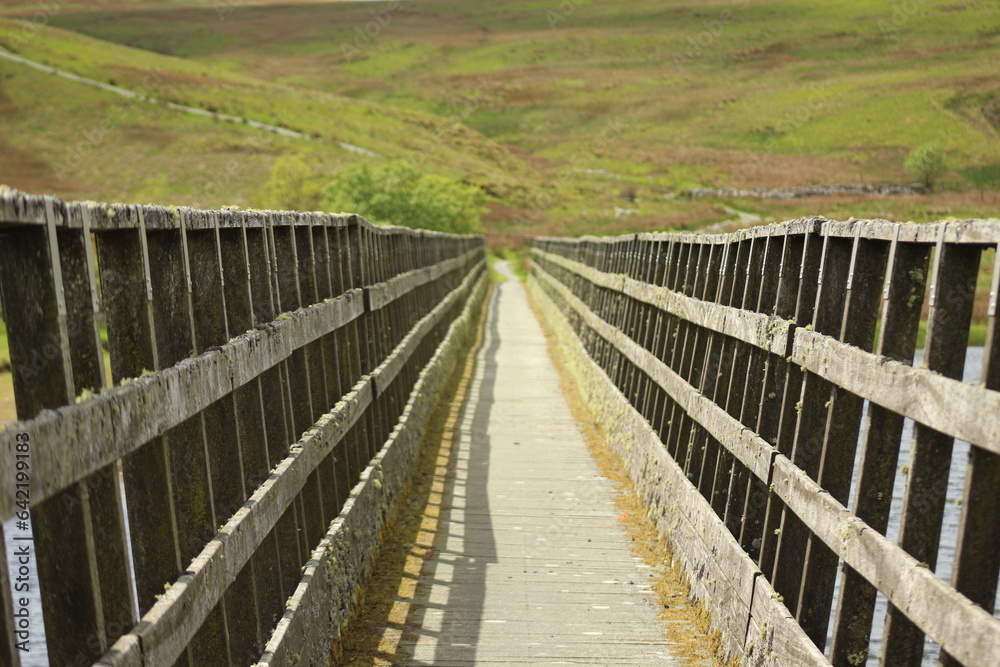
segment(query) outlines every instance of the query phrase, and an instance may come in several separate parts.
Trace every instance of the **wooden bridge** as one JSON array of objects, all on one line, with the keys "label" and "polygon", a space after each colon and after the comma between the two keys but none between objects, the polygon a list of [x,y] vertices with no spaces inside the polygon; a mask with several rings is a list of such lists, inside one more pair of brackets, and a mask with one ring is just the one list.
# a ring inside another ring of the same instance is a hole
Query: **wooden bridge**
[{"label": "wooden bridge", "polygon": [[[454,434],[460,473],[421,578],[421,611],[384,630],[391,664],[686,664],[664,637],[642,572],[608,505],[609,487],[587,456],[520,284],[488,291],[482,239],[371,225],[356,216],[71,203],[0,191],[0,278],[19,422],[1,432],[0,513],[13,544],[30,517],[42,601],[48,658],[51,665],[326,665],[351,629],[385,528],[409,479],[432,411],[478,334],[479,314],[490,296],[484,345]],[[994,665],[1000,661],[1000,622],[992,616],[1000,564],[1000,334],[995,325],[1000,278],[1000,221],[907,225],[808,219],[726,235],[634,235],[610,239],[536,240],[528,291],[559,343],[569,371],[623,460],[642,500],[723,638],[723,655],[749,665],[864,665],[873,646],[885,665],[916,665],[939,654],[945,664]],[[25,618],[16,558],[0,575],[0,665],[17,666],[32,622]],[[955,439],[970,443],[950,578],[936,575]],[[993,265],[981,383],[961,382],[983,253]],[[895,493],[902,505],[898,540],[886,538]],[[913,367],[923,318],[928,322],[921,366]],[[884,622],[875,612],[880,595],[890,606]],[[912,445],[903,438],[907,419],[916,423]],[[908,469],[905,487],[894,479],[902,462]]]}]

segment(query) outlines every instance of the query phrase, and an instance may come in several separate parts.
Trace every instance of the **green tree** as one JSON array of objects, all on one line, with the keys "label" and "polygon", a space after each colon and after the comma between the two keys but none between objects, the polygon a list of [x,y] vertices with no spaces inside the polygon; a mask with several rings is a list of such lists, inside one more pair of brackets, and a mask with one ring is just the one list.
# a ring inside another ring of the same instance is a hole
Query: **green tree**
[{"label": "green tree", "polygon": [[272,165],[269,179],[264,185],[258,198],[258,205],[265,209],[312,211],[319,209],[322,199],[322,187],[319,177],[300,155],[284,155],[276,159]]},{"label": "green tree", "polygon": [[938,145],[927,145],[913,150],[907,157],[904,163],[904,168],[911,177],[918,181],[929,191],[933,189],[934,182],[945,171],[945,159],[942,147]]},{"label": "green tree", "polygon": [[484,210],[485,196],[479,188],[436,175],[423,173],[409,163],[398,161],[377,168],[362,164],[342,169],[336,174],[326,190],[326,210],[357,213],[374,222],[455,233],[475,233],[480,231],[480,216]]}]

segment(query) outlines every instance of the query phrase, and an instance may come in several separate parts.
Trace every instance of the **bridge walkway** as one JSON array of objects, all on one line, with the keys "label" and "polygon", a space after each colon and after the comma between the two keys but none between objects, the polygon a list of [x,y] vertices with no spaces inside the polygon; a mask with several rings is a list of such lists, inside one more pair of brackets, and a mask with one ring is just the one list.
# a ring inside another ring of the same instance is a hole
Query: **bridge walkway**
[{"label": "bridge walkway", "polygon": [[464,402],[447,431],[452,434],[451,452],[438,458],[449,462],[429,505],[441,504],[429,524],[424,513],[423,537],[410,546],[423,557],[415,580],[405,577],[394,597],[395,610],[368,628],[379,635],[376,659],[345,655],[349,665],[374,664],[455,666],[532,664],[649,665],[713,664],[709,661],[682,661],[673,655],[659,612],[663,606],[653,586],[654,570],[633,551],[614,499],[614,483],[602,475],[589,454],[581,430],[561,390],[559,374],[550,356],[542,329],[531,309],[523,285],[515,282],[499,283],[489,306],[486,327]]}]

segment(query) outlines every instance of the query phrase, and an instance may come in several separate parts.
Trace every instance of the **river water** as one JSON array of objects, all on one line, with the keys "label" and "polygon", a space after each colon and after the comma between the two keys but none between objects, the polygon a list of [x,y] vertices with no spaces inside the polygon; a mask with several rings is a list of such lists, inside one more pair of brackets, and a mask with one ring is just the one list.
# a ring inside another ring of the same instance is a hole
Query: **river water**
[{"label": "river water", "polygon": [[[969,449],[968,443],[956,440],[950,473],[936,574],[945,581],[950,580],[959,522],[961,517],[961,506]],[[24,594],[15,592],[15,598],[25,596],[29,601],[31,635],[28,652],[21,657],[23,667],[48,667],[48,662],[45,647],[45,635],[41,612],[41,603],[37,585],[32,545],[32,556],[28,566],[31,572],[30,590]],[[894,541],[898,538],[900,517],[906,478],[902,468],[908,464],[913,428],[912,422],[907,420],[904,432],[894,488],[893,503],[886,537]],[[18,530],[12,520],[4,524],[7,559],[10,566],[12,583],[16,576],[17,561],[14,555],[19,545],[26,542],[15,539],[26,537],[28,533]],[[869,665],[877,664],[881,646],[882,628],[887,607],[886,599],[879,594],[872,637],[872,652],[869,658]],[[968,350],[964,378],[965,382],[979,382],[984,348],[974,347]],[[924,665],[935,665],[938,653],[936,645],[928,639],[926,643]],[[918,366],[922,363],[922,351],[918,351],[913,365]],[[1000,618],[1000,610],[995,615]]]}]

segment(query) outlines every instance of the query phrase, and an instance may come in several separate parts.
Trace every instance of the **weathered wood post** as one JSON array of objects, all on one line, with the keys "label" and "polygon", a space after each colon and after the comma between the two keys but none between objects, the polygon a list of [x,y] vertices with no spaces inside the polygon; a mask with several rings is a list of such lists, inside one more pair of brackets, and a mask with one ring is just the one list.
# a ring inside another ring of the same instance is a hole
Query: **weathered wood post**
[{"label": "weathered wood post", "polygon": [[[956,549],[952,580],[956,589],[978,605],[992,613],[995,608],[998,577],[1000,573],[1000,515],[1000,456],[973,444],[970,449],[966,480],[962,503],[962,515]],[[1000,245],[991,247],[994,261],[987,311],[988,321],[981,378],[984,388],[1000,391],[1000,329],[997,319],[1000,296],[1000,251]],[[940,661],[949,667],[961,664],[944,650]]]},{"label": "weathered wood post", "polygon": [[[0,244],[0,281],[2,285],[18,419],[25,421],[42,411],[73,403],[79,394],[101,390],[106,382],[95,307],[96,301],[89,215],[85,208],[80,229],[58,229],[66,219],[66,210],[52,198],[43,199],[45,225],[11,229]],[[97,657],[135,622],[117,465],[112,464],[32,508],[31,514],[50,661],[63,664]]]},{"label": "weathered wood post", "polygon": [[[900,226],[896,224],[888,253],[882,297],[880,328],[881,334],[877,350],[879,355],[911,365],[913,361],[926,285],[931,246],[899,243]],[[875,529],[884,533],[887,528],[904,421],[903,416],[876,404],[870,404],[858,473],[855,513]],[[845,570],[831,650],[831,658],[839,664],[868,651],[877,589],[850,567]]]},{"label": "weathered wood post", "polygon": [[[949,378],[962,379],[982,247],[975,245],[956,245],[945,243],[947,224],[941,224],[934,254],[929,300],[930,308],[924,352],[924,362],[928,369]],[[901,518],[899,544],[912,556],[933,570],[936,565],[954,438],[918,422],[915,426],[908,479]],[[924,634],[896,606],[890,606],[885,629],[885,652],[901,665],[919,665],[922,659]]]}]

